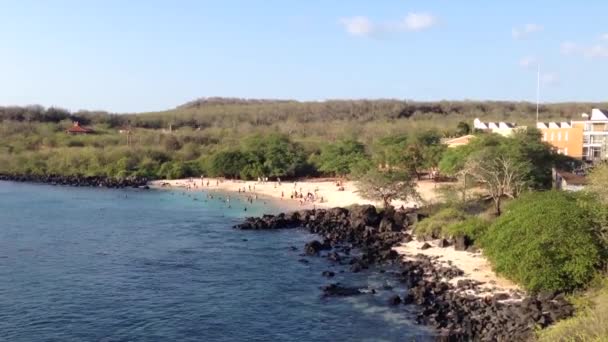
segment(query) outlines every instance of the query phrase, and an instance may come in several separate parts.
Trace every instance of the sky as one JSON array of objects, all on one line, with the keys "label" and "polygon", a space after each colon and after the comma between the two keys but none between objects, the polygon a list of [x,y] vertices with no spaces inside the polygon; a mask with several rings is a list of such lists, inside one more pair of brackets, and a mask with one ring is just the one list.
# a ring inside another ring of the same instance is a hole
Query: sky
[{"label": "sky", "polygon": [[392,98],[424,101],[437,100],[536,100],[537,71],[540,64],[540,98],[542,102],[586,101],[608,101],[608,0],[571,1],[506,1],[322,0],[310,0],[124,1],[0,0],[0,105],[28,105],[59,106],[73,111],[81,109],[132,112],[165,110],[197,98],[210,96],[312,100],[364,98]]}]

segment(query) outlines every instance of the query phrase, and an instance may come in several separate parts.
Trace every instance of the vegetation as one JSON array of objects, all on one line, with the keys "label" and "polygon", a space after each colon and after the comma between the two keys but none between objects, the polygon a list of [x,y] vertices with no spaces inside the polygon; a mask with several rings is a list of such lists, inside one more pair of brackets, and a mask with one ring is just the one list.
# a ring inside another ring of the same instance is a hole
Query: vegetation
[{"label": "vegetation", "polygon": [[608,279],[603,278],[600,285],[596,288],[591,288],[589,292],[574,298],[574,302],[578,303],[575,317],[559,322],[555,325],[539,332],[538,340],[542,342],[564,341],[597,342],[605,342],[608,338]]},{"label": "vegetation", "polygon": [[405,201],[412,200],[420,200],[420,196],[416,190],[416,185],[411,178],[411,176],[406,172],[395,170],[391,170],[381,171],[372,167],[358,182],[359,193],[365,198],[378,201],[382,201],[384,208],[389,208],[393,200],[401,200]]},{"label": "vegetation", "polygon": [[477,216],[473,216],[468,218],[464,221],[452,223],[446,226],[442,230],[442,235],[445,237],[450,237],[463,236],[467,237],[471,241],[477,243],[483,236],[489,227],[489,223],[485,220]]},{"label": "vegetation", "polygon": [[347,139],[325,145],[321,149],[320,153],[311,156],[310,161],[316,166],[318,171],[324,174],[328,175],[344,177],[352,173],[360,173],[365,172],[371,167],[368,156],[365,151],[365,146],[361,143],[353,139]]},{"label": "vegetation", "polygon": [[437,213],[417,223],[414,231],[416,235],[429,237],[433,238],[448,237],[449,233],[445,229],[451,225],[465,221],[468,217],[468,215],[459,209],[452,207],[448,207],[438,211]]},{"label": "vegetation", "polygon": [[589,175],[589,181],[588,190],[596,195],[599,201],[608,206],[608,164],[604,163],[595,167],[594,168]]},{"label": "vegetation", "polygon": [[527,194],[510,205],[504,215],[498,218],[488,229],[482,240],[484,251],[498,272],[514,280],[533,292],[546,290],[550,291],[569,290],[584,287],[594,276],[601,261],[601,249],[595,232],[593,219],[586,209],[578,205],[576,196],[565,192],[547,191]]}]

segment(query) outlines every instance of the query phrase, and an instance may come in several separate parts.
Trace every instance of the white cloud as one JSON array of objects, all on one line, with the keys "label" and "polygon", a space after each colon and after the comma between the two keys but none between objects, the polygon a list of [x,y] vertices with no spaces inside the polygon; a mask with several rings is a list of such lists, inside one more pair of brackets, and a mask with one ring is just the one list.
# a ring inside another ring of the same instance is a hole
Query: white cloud
[{"label": "white cloud", "polygon": [[409,32],[422,31],[431,28],[436,25],[438,21],[436,17],[428,13],[418,12],[407,13],[405,17],[398,21],[394,21],[374,22],[367,17],[363,16],[357,16],[340,19],[340,23],[348,33],[354,36],[367,37],[379,34],[390,33]]},{"label": "white cloud", "polygon": [[608,45],[597,44],[590,47],[586,48],[585,48],[583,52],[586,57],[591,58],[608,58]]},{"label": "white cloud", "polygon": [[526,56],[522,58],[521,58],[519,62],[519,65],[524,68],[529,69],[537,66],[538,64],[538,59],[534,56]]},{"label": "white cloud", "polygon": [[532,34],[538,32],[543,31],[544,27],[540,25],[531,23],[532,24],[527,24],[521,27],[516,27],[512,28],[512,35],[514,39],[522,39],[526,38]]},{"label": "white cloud", "polygon": [[575,53],[579,51],[579,49],[578,45],[572,42],[566,41],[567,42],[563,42],[560,46],[560,49],[561,53],[565,55],[569,55]]},{"label": "white cloud", "polygon": [[608,41],[608,33],[603,33],[605,34],[600,35],[600,40]]},{"label": "white cloud", "polygon": [[419,31],[427,29],[432,27],[436,25],[437,21],[436,17],[428,13],[408,13],[405,17],[402,22],[403,28],[410,31]]},{"label": "white cloud", "polygon": [[598,43],[593,45],[587,46],[579,45],[575,43],[571,42],[563,42],[560,47],[561,53],[565,55],[581,55],[587,58],[593,59],[600,58],[608,58],[608,44],[602,43]]},{"label": "white cloud", "polygon": [[356,17],[344,18],[340,19],[340,22],[348,33],[355,36],[368,36],[372,34],[374,30],[374,25],[369,18],[362,16],[354,16]]},{"label": "white cloud", "polygon": [[555,72],[545,72],[547,73],[542,73],[540,77],[541,82],[545,85],[558,85],[559,83],[559,75]]}]

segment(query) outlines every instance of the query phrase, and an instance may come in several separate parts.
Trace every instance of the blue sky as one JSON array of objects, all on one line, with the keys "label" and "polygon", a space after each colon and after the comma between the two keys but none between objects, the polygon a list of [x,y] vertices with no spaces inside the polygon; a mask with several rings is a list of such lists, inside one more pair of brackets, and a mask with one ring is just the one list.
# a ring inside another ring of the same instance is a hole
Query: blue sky
[{"label": "blue sky", "polygon": [[54,1],[0,1],[0,105],[41,104],[47,106],[55,105],[70,109],[101,109],[119,112],[164,110],[199,97],[212,96],[314,100],[333,98],[392,98],[422,100],[461,99],[535,100],[537,63],[541,64],[541,100],[547,102],[570,101],[607,101],[608,57],[608,1],[504,1],[500,3],[485,1],[408,1],[319,0],[125,1]]}]

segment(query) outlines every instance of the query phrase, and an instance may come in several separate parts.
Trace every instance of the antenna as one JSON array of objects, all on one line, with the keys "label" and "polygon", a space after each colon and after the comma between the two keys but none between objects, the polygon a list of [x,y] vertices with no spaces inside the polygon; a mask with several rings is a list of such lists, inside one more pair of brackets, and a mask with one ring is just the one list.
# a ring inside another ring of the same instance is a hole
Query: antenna
[{"label": "antenna", "polygon": [[536,121],[538,124],[539,120],[539,109],[540,89],[540,63],[538,63],[537,74],[537,83],[536,102]]}]

